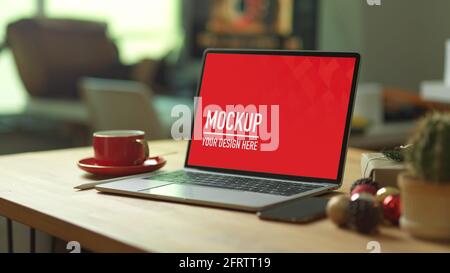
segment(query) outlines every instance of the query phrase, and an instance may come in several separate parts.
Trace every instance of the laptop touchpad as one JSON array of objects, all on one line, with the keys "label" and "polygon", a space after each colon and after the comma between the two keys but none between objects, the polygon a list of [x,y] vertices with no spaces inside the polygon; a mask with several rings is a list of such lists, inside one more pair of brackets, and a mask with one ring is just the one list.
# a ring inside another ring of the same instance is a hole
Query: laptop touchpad
[{"label": "laptop touchpad", "polygon": [[195,200],[216,203],[224,203],[240,205],[249,205],[254,206],[263,205],[282,199],[281,197],[271,195],[256,193],[241,191],[231,190],[220,188],[208,187],[193,185],[172,184],[142,191],[154,195],[160,195],[187,200]]}]

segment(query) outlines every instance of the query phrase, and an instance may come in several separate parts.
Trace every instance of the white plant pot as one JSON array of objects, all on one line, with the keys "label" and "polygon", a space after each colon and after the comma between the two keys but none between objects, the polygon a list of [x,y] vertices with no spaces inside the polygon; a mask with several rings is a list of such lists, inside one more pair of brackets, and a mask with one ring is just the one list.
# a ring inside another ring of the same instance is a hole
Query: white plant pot
[{"label": "white plant pot", "polygon": [[401,199],[402,215],[400,219],[400,227],[412,235],[419,238],[435,240],[450,240],[450,183],[436,183],[418,180],[406,172],[399,175],[398,184],[401,191]]}]

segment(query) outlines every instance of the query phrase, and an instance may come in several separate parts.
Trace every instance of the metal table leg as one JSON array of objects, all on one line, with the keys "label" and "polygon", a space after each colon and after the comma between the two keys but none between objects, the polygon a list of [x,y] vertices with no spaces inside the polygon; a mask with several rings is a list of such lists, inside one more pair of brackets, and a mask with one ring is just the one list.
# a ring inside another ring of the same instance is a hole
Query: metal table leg
[{"label": "metal table leg", "polygon": [[36,251],[36,230],[34,228],[30,228],[30,253],[35,253]]},{"label": "metal table leg", "polygon": [[13,253],[13,235],[12,224],[12,220],[8,218],[7,219],[7,249],[8,253]]}]

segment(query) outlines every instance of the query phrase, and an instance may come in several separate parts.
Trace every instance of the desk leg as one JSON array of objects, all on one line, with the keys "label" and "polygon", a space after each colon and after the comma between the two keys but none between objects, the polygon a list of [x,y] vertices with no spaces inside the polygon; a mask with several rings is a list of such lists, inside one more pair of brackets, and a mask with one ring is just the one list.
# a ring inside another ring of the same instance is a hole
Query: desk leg
[{"label": "desk leg", "polygon": [[13,235],[12,224],[12,220],[8,218],[7,219],[7,247],[8,253],[13,253]]},{"label": "desk leg", "polygon": [[36,230],[34,228],[30,228],[30,253],[35,253],[36,251]]}]

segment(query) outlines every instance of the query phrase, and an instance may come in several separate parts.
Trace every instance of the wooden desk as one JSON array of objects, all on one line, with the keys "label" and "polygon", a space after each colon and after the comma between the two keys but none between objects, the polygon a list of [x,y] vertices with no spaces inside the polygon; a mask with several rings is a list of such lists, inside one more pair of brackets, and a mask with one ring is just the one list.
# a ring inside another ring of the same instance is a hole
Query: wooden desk
[{"label": "wooden desk", "polygon": [[[13,155],[0,157],[0,214],[9,218],[68,241],[79,241],[83,247],[94,251],[105,252],[147,251],[154,252],[350,252],[367,252],[366,246],[369,241],[376,240],[381,243],[381,250],[386,252],[409,251],[450,251],[450,246],[415,239],[396,228],[383,227],[379,235],[367,236],[335,227],[330,221],[324,220],[305,225],[261,221],[254,214],[228,210],[102,194],[95,190],[77,191],[73,187],[92,178],[77,168],[75,163],[78,159],[92,155],[90,148],[74,149]],[[186,148],[186,142],[160,141],[150,143],[151,151],[156,154],[179,150],[178,154],[167,156],[168,163],[165,170],[182,167]],[[348,156],[345,180],[342,190],[347,191],[351,182],[360,176],[359,160],[361,151],[351,149]]]}]

